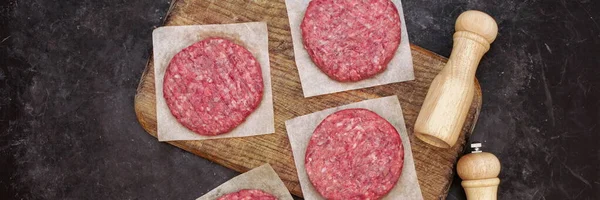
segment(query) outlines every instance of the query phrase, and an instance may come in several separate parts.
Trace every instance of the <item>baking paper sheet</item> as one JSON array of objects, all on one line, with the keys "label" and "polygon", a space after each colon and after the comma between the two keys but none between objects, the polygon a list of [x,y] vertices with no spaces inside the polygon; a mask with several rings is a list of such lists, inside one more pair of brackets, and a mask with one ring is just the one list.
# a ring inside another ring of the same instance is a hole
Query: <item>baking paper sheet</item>
[{"label": "baking paper sheet", "polygon": [[356,82],[345,83],[336,81],[331,79],[318,68],[313,62],[303,46],[302,37],[300,26],[304,16],[307,7],[310,0],[285,0],[289,20],[293,43],[294,53],[296,65],[298,69],[304,96],[308,97],[350,90],[388,84],[391,83],[414,80],[414,75],[412,57],[409,42],[408,34],[406,28],[404,16],[400,0],[392,0],[398,10],[401,21],[401,42],[397,50],[395,55],[388,65],[386,70],[372,78]]},{"label": "baking paper sheet", "polygon": [[368,109],[376,113],[391,123],[396,129],[400,135],[404,149],[404,162],[401,176],[396,185],[387,196],[383,198],[384,200],[393,199],[400,199],[419,200],[423,199],[417,177],[409,138],[406,130],[401,107],[397,96],[389,96],[387,97],[367,100],[342,106],[325,110],[302,116],[286,121],[286,128],[291,145],[301,187],[305,199],[311,200],[315,199],[319,200],[324,199],[316,190],[308,178],[304,165],[305,154],[308,143],[315,129],[321,121],[331,114],[337,111],[350,108],[363,108]]},{"label": "baking paper sheet", "polygon": [[291,195],[281,180],[276,173],[269,164],[265,164],[261,166],[251,170],[247,172],[237,176],[222,184],[196,200],[214,200],[221,196],[229,193],[236,192],[243,189],[259,189],[271,194],[275,196],[280,200],[293,200]]},{"label": "baking paper sheet", "polygon": [[[173,26],[160,27],[153,31],[153,41],[155,84],[157,119],[157,132],[159,141],[188,140],[198,140],[249,136],[274,133],[274,116],[272,96],[270,70],[268,48],[268,34],[266,22],[252,22],[248,23],[213,25]],[[255,57],[261,65],[262,75],[264,83],[264,91],[262,100],[258,108],[250,115],[246,119],[246,121],[230,132],[221,135],[213,136],[201,136],[188,129],[179,123],[171,113],[165,101],[163,94],[163,83],[164,75],[170,61],[175,54],[194,43],[211,36],[216,36],[230,39],[237,43],[246,47]]]}]

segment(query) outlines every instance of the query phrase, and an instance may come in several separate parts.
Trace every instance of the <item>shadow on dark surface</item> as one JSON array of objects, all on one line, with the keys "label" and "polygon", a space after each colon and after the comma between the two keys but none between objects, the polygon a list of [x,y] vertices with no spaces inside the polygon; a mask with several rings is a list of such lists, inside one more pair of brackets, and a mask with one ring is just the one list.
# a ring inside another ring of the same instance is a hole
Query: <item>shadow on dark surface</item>
[{"label": "shadow on dark surface", "polygon": [[[165,143],[160,143],[143,131],[137,122],[132,106],[136,87],[151,51],[151,31],[162,23],[170,3],[166,0],[152,1],[83,0],[79,1],[9,0],[0,3],[0,156],[0,196],[4,199],[194,199],[238,174]],[[600,6],[598,1],[486,1],[482,0],[420,1],[404,0],[403,4],[411,42],[447,57],[451,52],[454,21],[459,14],[468,9],[478,9],[490,13],[497,21],[500,28],[498,37],[481,63],[477,74],[483,90],[484,102],[479,122],[471,139],[483,142],[484,150],[496,154],[502,163],[499,199],[600,199],[599,145],[600,59]],[[447,199],[465,199],[458,180],[454,182]]]}]

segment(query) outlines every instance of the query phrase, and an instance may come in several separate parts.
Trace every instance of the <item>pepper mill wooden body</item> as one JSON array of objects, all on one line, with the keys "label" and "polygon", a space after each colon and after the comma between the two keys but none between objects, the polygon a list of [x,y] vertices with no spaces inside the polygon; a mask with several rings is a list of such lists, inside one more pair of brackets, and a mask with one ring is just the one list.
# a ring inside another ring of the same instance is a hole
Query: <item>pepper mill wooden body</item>
[{"label": "pepper mill wooden body", "polygon": [[468,200],[496,200],[498,187],[500,180],[498,177],[501,167],[499,160],[493,154],[479,151],[478,147],[482,147],[480,143],[473,153],[467,154],[460,158],[457,164],[457,173],[463,180],[461,184],[465,191]]},{"label": "pepper mill wooden body", "polygon": [[456,143],[466,118],[473,99],[474,91],[474,82],[476,69],[482,57],[490,49],[490,44],[495,40],[498,28],[494,19],[485,13],[478,11],[466,11],[456,19],[453,49],[449,59],[446,65],[443,69],[434,79],[429,89],[415,124],[414,130],[417,137],[425,142],[437,147],[446,148],[450,148]]}]

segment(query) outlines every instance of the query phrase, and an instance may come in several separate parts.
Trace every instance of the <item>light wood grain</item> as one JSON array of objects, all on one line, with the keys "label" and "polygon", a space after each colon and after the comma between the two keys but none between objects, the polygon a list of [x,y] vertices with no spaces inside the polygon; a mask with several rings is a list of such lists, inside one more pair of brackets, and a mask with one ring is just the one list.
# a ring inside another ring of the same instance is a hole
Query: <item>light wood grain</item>
[{"label": "light wood grain", "polygon": [[456,32],[454,35],[454,42],[451,55],[446,65],[443,69],[434,79],[429,89],[416,121],[415,126],[415,133],[418,138],[434,146],[442,148],[448,148],[453,146],[458,139],[472,103],[475,90],[474,84],[475,74],[480,61],[484,54],[489,50],[491,42],[496,38],[497,32],[497,25],[493,18],[483,12],[477,11],[466,11],[459,16],[456,22]]},{"label": "light wood grain", "polygon": [[479,153],[474,153],[468,154],[460,158],[457,164],[457,174],[463,179],[462,184],[468,200],[497,200],[497,191],[500,180],[498,176],[500,172],[501,168],[500,162],[496,156],[490,153],[484,152]]},{"label": "light wood grain", "polygon": [[[294,63],[292,41],[284,1],[270,1],[262,0],[249,2],[245,0],[231,1],[180,0],[175,2],[165,23],[166,26],[178,25],[235,23],[257,21],[267,21],[269,33],[269,47],[274,98],[275,119],[276,133],[267,135],[241,138],[197,141],[176,141],[168,143],[240,172],[244,172],[269,162],[293,195],[302,196],[284,123],[288,119],[318,111],[363,100],[392,95],[397,95],[400,100],[412,146],[419,181],[425,199],[444,199],[453,177],[453,167],[463,149],[466,137],[474,128],[481,105],[481,92],[478,84],[475,80],[475,97],[470,107],[468,115],[457,144],[449,149],[435,148],[415,138],[412,133],[414,123],[430,83],[446,62],[447,59],[416,46],[411,46],[416,80],[412,81],[308,98],[303,98],[297,70]],[[135,99],[135,109],[140,123],[149,134],[156,137],[156,117],[153,64],[151,58],[141,78]]]}]

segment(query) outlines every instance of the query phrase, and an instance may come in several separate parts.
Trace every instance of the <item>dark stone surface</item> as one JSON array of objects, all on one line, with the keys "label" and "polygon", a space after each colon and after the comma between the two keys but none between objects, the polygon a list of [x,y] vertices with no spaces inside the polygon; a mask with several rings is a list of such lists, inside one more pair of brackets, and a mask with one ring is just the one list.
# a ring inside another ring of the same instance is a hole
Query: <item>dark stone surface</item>
[{"label": "dark stone surface", "polygon": [[[137,122],[133,109],[133,99],[136,87],[151,50],[151,31],[162,23],[170,1],[64,0],[3,0],[0,7],[0,199],[193,199],[238,174],[165,143],[160,143],[144,132]],[[600,2],[593,0],[561,0],[541,1],[435,0],[431,1],[403,0],[411,42],[445,56],[451,52],[454,20],[463,11],[470,9],[484,10],[494,16],[500,27],[498,38],[482,61],[477,74],[483,88],[484,102],[479,122],[471,140],[483,142],[486,151],[496,154],[502,163],[499,199],[600,199],[600,138],[599,134],[600,112]],[[455,181],[448,199],[465,199],[459,181]]]}]

